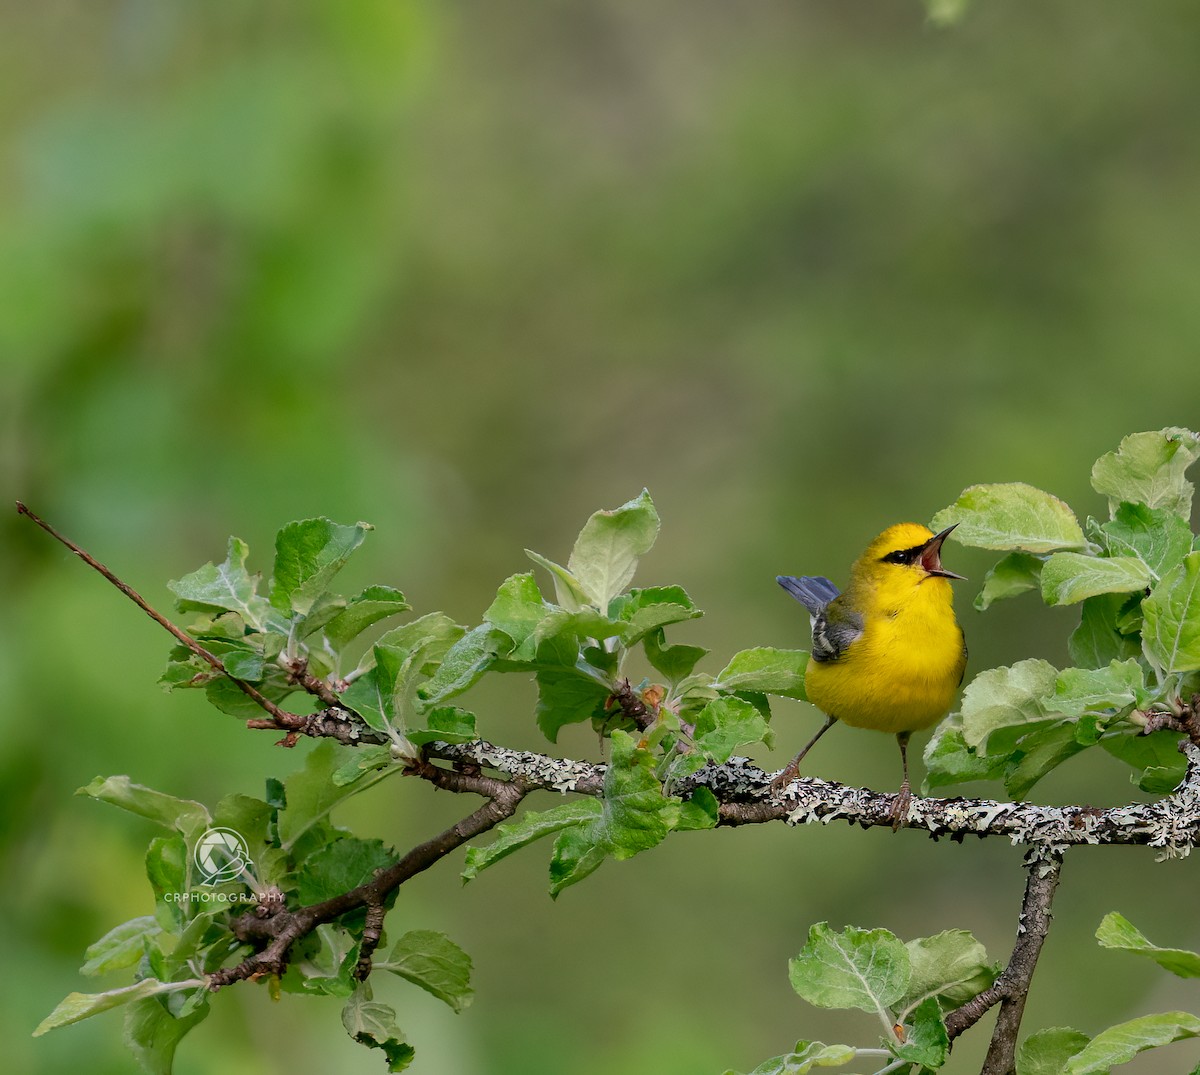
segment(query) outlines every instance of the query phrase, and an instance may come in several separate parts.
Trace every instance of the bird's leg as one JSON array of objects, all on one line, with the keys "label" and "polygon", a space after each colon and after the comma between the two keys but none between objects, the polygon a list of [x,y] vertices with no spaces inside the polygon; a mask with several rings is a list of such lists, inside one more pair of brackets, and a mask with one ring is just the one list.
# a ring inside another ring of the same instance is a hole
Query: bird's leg
[{"label": "bird's leg", "polygon": [[784,769],[773,779],[770,786],[772,791],[776,791],[789,783],[798,776],[800,763],[809,751],[822,736],[838,719],[834,716],[827,716],[825,723]]},{"label": "bird's leg", "polygon": [[907,747],[911,732],[906,732],[897,733],[897,741],[901,752],[903,772],[903,780],[889,813],[892,824],[893,832],[898,831],[907,818],[908,813],[912,798],[907,763]]}]

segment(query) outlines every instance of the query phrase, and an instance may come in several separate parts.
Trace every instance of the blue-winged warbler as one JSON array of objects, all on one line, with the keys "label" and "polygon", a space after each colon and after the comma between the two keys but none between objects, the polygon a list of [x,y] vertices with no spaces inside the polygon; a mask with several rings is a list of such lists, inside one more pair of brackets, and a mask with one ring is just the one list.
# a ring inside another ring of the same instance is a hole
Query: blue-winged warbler
[{"label": "blue-winged warbler", "polygon": [[918,523],[900,523],[882,532],[851,567],[849,583],[843,593],[825,577],[778,576],[778,583],[809,610],[812,623],[812,648],[805,678],[806,697],[826,715],[826,723],[776,779],[776,787],[795,779],[803,756],[834,722],[896,734],[905,775],[890,815],[896,829],[904,821],[911,797],[907,763],[907,743],[912,732],[934,725],[949,710],[964,673],[967,656],[963,633],[954,616],[950,580],[964,577],[943,569],[940,548],[953,527],[936,534]]}]

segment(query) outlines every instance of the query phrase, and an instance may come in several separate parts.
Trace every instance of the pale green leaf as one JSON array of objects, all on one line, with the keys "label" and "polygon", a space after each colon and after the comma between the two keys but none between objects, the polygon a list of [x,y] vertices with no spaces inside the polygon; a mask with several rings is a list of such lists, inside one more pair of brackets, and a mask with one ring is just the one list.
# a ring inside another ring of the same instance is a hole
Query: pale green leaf
[{"label": "pale green leaf", "polygon": [[527,811],[515,822],[499,825],[493,830],[497,837],[485,847],[472,847],[468,849],[462,876],[464,883],[474,879],[482,871],[517,850],[547,835],[558,832],[565,828],[598,819],[603,810],[598,799],[585,798],[568,802],[543,812]]},{"label": "pale green leaf", "polygon": [[974,607],[981,612],[998,600],[1013,597],[1025,592],[1039,588],[1043,561],[1037,557],[1023,552],[1012,552],[1003,558],[986,573],[982,589],[974,601]]},{"label": "pale green leaf", "polygon": [[332,619],[325,625],[325,635],[335,650],[340,650],[368,627],[384,619],[412,608],[400,591],[388,586],[371,586],[356,596]]},{"label": "pale green leaf", "polygon": [[130,920],[115,927],[86,949],[86,961],[79,972],[87,976],[96,976],[134,965],[142,956],[146,940],[160,936],[163,931],[153,916],[142,916]]},{"label": "pale green leaf", "polygon": [[1085,712],[1118,711],[1134,703],[1144,686],[1144,669],[1136,659],[1131,658],[1124,661],[1112,661],[1104,668],[1068,668],[1059,672],[1055,684],[1053,696],[1043,700],[1047,710],[1073,717],[1081,716]]},{"label": "pale green leaf", "polygon": [[1151,571],[1138,557],[1103,558],[1074,552],[1059,552],[1050,556],[1044,565],[1040,579],[1042,598],[1048,606],[1071,604],[1105,593],[1128,593],[1144,589],[1149,586],[1153,578]]},{"label": "pale green leaf", "polygon": [[1086,748],[1086,744],[1080,742],[1076,734],[1076,729],[1069,720],[1036,726],[1020,738],[1007,761],[1005,775],[1005,788],[1010,797],[1020,800],[1046,775],[1065,761]]},{"label": "pale green leaf", "polygon": [[921,793],[926,794],[936,788],[970,781],[996,779],[1003,775],[1006,760],[1003,756],[993,757],[978,753],[966,745],[962,731],[961,714],[954,713],[940,724],[927,744],[923,756],[926,772]]},{"label": "pale green leaf", "polygon": [[516,651],[514,655],[527,660],[532,658],[537,645],[532,642],[532,637],[539,624],[551,610],[543,598],[532,573],[513,574],[501,584],[494,600],[484,614],[484,620],[505,633],[512,641]]},{"label": "pale green leaf", "polygon": [[936,1069],[944,1065],[949,1054],[949,1039],[938,1000],[932,996],[919,1004],[913,1012],[909,1023],[904,1043],[895,1048],[899,1057],[912,1061],[927,1068]]},{"label": "pale green leaf", "polygon": [[1058,673],[1054,667],[1044,660],[1034,658],[1022,661],[1009,667],[998,667],[979,673],[964,690],[961,706],[963,735],[966,746],[986,749],[990,737],[1000,729],[1023,729],[1049,719],[1044,703],[1054,694]]},{"label": "pale green leaf", "polygon": [[937,513],[929,525],[936,531],[957,523],[952,538],[965,545],[994,550],[1012,550],[1030,553],[1046,553],[1061,549],[1078,549],[1086,546],[1086,541],[1075,515],[1064,502],[1051,495],[1024,483],[978,485],[967,488],[954,504]]},{"label": "pale green leaf", "polygon": [[168,587],[178,596],[177,607],[182,611],[201,609],[222,609],[238,613],[247,624],[261,630],[270,609],[268,601],[256,593],[258,576],[251,576],[247,571],[245,565],[249,550],[245,542],[232,535],[228,541],[227,557],[221,565],[210,563],[182,578],[168,582]]},{"label": "pale green leaf", "polygon": [[526,554],[531,560],[551,573],[555,586],[556,600],[559,606],[568,611],[577,611],[587,605],[591,599],[576,577],[567,569],[531,550],[525,549]]},{"label": "pale green leaf", "polygon": [[792,986],[801,997],[815,1005],[828,1008],[856,1008],[889,1018],[888,1011],[906,993],[911,976],[911,964],[905,945],[887,929],[864,930],[851,926],[840,932],[833,931],[826,922],[811,927],[807,943],[798,956],[789,962],[789,974]]},{"label": "pale green leaf", "polygon": [[1092,471],[1092,484],[1096,491],[1108,497],[1111,510],[1115,512],[1122,501],[1144,504],[1151,508],[1164,508],[1186,518],[1190,514],[1193,488],[1184,476],[1187,469],[1200,455],[1200,434],[1178,427],[1169,427],[1159,431],[1136,433],[1123,438],[1117,450],[1097,459]]},{"label": "pale green leaf", "polygon": [[1104,594],[1083,601],[1080,623],[1068,640],[1068,651],[1073,662],[1078,665],[1090,668],[1102,668],[1114,660],[1123,660],[1141,654],[1140,640],[1117,629],[1117,623],[1127,596],[1122,594]]},{"label": "pale green leaf", "polygon": [[808,652],[803,650],[787,650],[768,647],[762,647],[740,651],[735,655],[716,679],[714,686],[721,691],[747,691],[771,694],[805,700],[804,677],[809,658]]},{"label": "pale green leaf", "polygon": [[477,682],[498,659],[505,656],[512,650],[513,641],[506,633],[486,623],[466,633],[447,651],[433,677],[419,689],[422,706],[426,708],[439,705],[448,699],[464,692]]},{"label": "pale green leaf", "polygon": [[640,496],[613,510],[602,510],[592,515],[580,533],[568,561],[568,569],[588,596],[588,600],[603,612],[607,611],[610,601],[624,590],[633,577],[639,558],[653,547],[659,528],[659,518],[647,491],[643,490]]},{"label": "pale green leaf", "polygon": [[1142,602],[1143,622],[1142,635],[1146,655],[1167,673],[1195,671],[1200,668],[1200,551],[1190,553],[1156,585],[1149,596]]},{"label": "pale green leaf", "polygon": [[123,1041],[148,1075],[172,1075],[174,1055],[179,1043],[186,1034],[207,1017],[211,1008],[207,1002],[208,989],[201,987],[194,995],[202,998],[193,1009],[176,1017],[155,998],[149,997],[134,1001],[126,1007]]},{"label": "pale green leaf", "polygon": [[1167,509],[1154,509],[1141,504],[1121,503],[1117,509],[1113,519],[1101,527],[1105,543],[1113,556],[1139,556],[1159,578],[1180,562],[1191,549],[1193,535],[1186,519]]},{"label": "pale green leaf", "polygon": [[1110,1068],[1130,1061],[1138,1054],[1146,1050],[1200,1035],[1200,1018],[1185,1012],[1171,1012],[1136,1018],[1103,1031],[1069,1059],[1062,1070],[1062,1075],[1106,1075]]},{"label": "pale green leaf", "polygon": [[665,632],[661,629],[648,632],[642,640],[647,659],[653,668],[664,676],[672,686],[677,684],[692,673],[696,664],[710,651],[700,647],[684,645],[665,646]]},{"label": "pale green leaf", "polygon": [[[794,1051],[765,1061],[754,1069],[749,1075],[807,1075],[816,1067],[842,1066],[856,1058],[858,1052],[852,1047],[838,1044],[828,1045],[818,1041],[801,1041],[797,1042]],[[723,1075],[738,1075],[734,1072],[727,1071]]]},{"label": "pale green leaf", "polygon": [[469,742],[477,738],[476,719],[474,714],[456,706],[439,706],[424,714],[419,720],[424,726],[411,726],[405,730],[409,741],[418,746],[437,741],[455,744]]},{"label": "pale green leaf", "polygon": [[1121,950],[1148,957],[1165,969],[1182,978],[1200,978],[1200,954],[1187,950],[1159,947],[1153,944],[1123,916],[1115,912],[1109,912],[1103,919],[1095,934],[1102,947]]},{"label": "pale green leaf", "polygon": [[537,725],[551,742],[556,742],[558,733],[563,726],[607,715],[606,704],[611,696],[611,688],[590,675],[572,668],[560,669],[550,667],[537,671],[538,700],[536,706]]},{"label": "pale green leaf", "polygon": [[102,778],[98,777],[76,792],[119,807],[169,828],[175,829],[190,839],[211,823],[209,811],[199,802],[181,799],[132,782],[127,775]]},{"label": "pale green leaf", "polygon": [[430,930],[411,930],[401,937],[384,960],[375,959],[373,966],[374,970],[386,970],[406,979],[446,1003],[456,1012],[460,1012],[472,1002],[473,991],[470,985],[471,960],[467,953],[444,934]]},{"label": "pale green leaf", "polygon": [[938,998],[950,1006],[958,1006],[993,984],[997,973],[997,967],[988,960],[986,950],[969,932],[962,930],[947,930],[932,936],[907,942],[906,947],[911,967],[911,976],[906,991],[897,1006],[900,1011],[908,1011],[930,998]]},{"label": "pale green leaf", "polygon": [[686,591],[677,586],[632,589],[627,595],[616,598],[612,603],[609,610],[610,615],[625,622],[625,626],[621,634],[622,641],[628,646],[635,644],[652,631],[673,624],[700,617],[703,613],[696,608]]},{"label": "pale green leaf", "polygon": [[33,1036],[40,1036],[51,1030],[77,1022],[96,1014],[144,998],[185,989],[193,989],[203,985],[199,980],[182,983],[163,982],[152,978],[146,978],[132,985],[95,994],[71,993],[44,1019],[33,1032]]},{"label": "pale green leaf", "polygon": [[282,528],[276,535],[276,553],[270,593],[270,604],[281,610],[307,614],[326,591],[331,581],[357,547],[361,544],[371,525],[364,523],[348,526],[337,524],[324,517],[290,523]]},{"label": "pale green leaf", "polygon": [[696,748],[711,760],[723,764],[739,747],[762,741],[769,732],[769,726],[760,711],[748,701],[734,697],[723,697],[710,702],[701,712],[695,722],[694,740]]},{"label": "pale green leaf", "polygon": [[1047,1028],[1030,1036],[1018,1048],[1016,1059],[1016,1075],[1060,1075],[1067,1061],[1089,1042],[1088,1036],[1071,1028]]},{"label": "pale green leaf", "polygon": [[374,1000],[370,982],[362,982],[347,1001],[342,1013],[342,1022],[349,1035],[356,1041],[369,1047],[382,1050],[387,1060],[389,1072],[399,1072],[407,1069],[415,1054],[413,1048],[403,1041],[403,1032],[398,1029],[395,1023],[395,1012],[390,1006]]}]

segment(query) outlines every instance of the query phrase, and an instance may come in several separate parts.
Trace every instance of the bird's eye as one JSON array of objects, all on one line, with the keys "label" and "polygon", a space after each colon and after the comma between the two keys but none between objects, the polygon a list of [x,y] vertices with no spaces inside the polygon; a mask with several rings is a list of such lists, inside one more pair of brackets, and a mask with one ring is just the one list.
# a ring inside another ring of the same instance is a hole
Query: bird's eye
[{"label": "bird's eye", "polygon": [[920,547],[894,551],[887,554],[880,559],[884,562],[906,565],[910,565],[915,562],[916,557],[920,551]]}]

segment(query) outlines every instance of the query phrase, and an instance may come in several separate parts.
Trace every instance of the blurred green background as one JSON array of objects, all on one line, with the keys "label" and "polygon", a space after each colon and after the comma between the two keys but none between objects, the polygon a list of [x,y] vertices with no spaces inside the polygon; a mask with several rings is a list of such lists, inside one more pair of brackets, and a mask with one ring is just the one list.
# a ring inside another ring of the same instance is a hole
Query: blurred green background
[{"label": "blurred green background", "polygon": [[[377,525],[346,584],[397,584],[417,606],[474,623],[528,546],[561,560],[586,516],[651,488],[665,525],[639,581],[683,584],[709,615],[675,636],[714,649],[710,671],[746,645],[806,646],[806,619],[773,583],[779,571],[844,575],[850,558],[887,523],[929,517],[974,481],[1025,480],[1066,498],[1082,516],[1103,506],[1087,485],[1091,462],[1130,431],[1200,423],[1200,138],[1200,8],[1188,1],[979,0],[953,29],[930,26],[918,0],[645,3],[166,0],[3,0],[0,40],[0,429],[4,488],[70,533],[164,609],[167,581],[223,554],[228,533],[244,537],[264,570],[277,526],[313,514]],[[935,846],[914,833],[770,827],[675,837],[650,855],[612,864],[553,904],[545,893],[546,847],[528,850],[463,890],[453,861],[406,886],[388,925],[444,928],[475,957],[477,1002],[459,1018],[406,984],[382,986],[427,1073],[698,1075],[751,1066],[803,1036],[875,1044],[871,1019],[810,1009],[789,990],[785,967],[815,921],[888,927],[904,937],[966,927],[1006,958],[1022,885],[1019,850],[999,844]],[[209,804],[303,763],[186,694],[166,697],[155,684],[169,640],[137,610],[11,510],[3,518],[0,774],[6,1067],[18,1072],[129,1072],[116,1014],[32,1040],[29,1031],[70,990],[96,988],[76,974],[86,944],[152,903],[140,870],[150,825],[71,795],[95,775],[115,773]],[[1124,911],[1158,943],[1197,946],[1196,866],[1118,849],[1071,854],[1025,1028],[1070,1024],[1090,1032],[1139,1013],[1200,1006],[1199,988],[1095,945],[1090,936],[1106,910]],[[341,1032],[337,1005],[238,987],[180,1049],[179,1072],[365,1071],[384,1066]],[[1063,664],[1074,613],[1023,598],[979,616],[969,608],[989,558],[951,547],[974,670],[1036,654]],[[342,813],[344,821],[405,848],[465,813],[464,802],[396,780]],[[888,789],[899,781],[892,740],[842,728],[813,753],[810,772]],[[1137,794],[1117,761],[1090,751],[1036,789],[1044,800],[1117,803]],[[532,684],[506,681],[467,697],[490,738],[535,746]],[[809,706],[779,705],[777,766],[816,726]],[[1184,1071],[1200,1053],[1182,1044],[1127,1071]],[[961,1042],[947,1072],[977,1071],[986,1033]],[[595,738],[578,728],[562,736],[564,752],[596,758]]]}]

